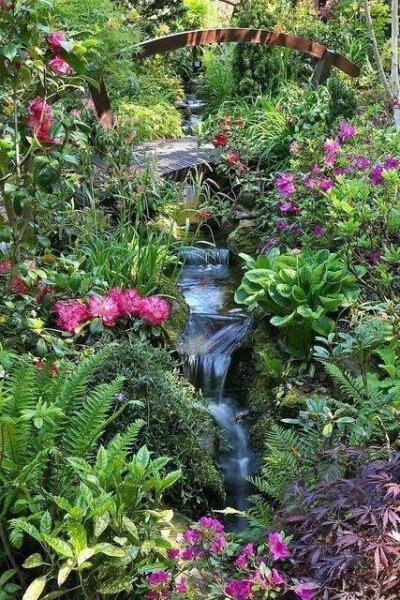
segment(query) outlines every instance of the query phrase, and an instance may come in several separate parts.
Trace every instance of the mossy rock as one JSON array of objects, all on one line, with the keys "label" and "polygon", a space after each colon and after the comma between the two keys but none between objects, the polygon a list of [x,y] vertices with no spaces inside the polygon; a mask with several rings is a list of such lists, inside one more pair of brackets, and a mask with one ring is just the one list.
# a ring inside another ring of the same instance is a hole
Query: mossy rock
[{"label": "mossy rock", "polygon": [[184,332],[187,324],[190,312],[189,307],[180,291],[178,287],[165,277],[162,282],[160,287],[161,293],[168,296],[168,300],[171,307],[171,311],[169,319],[164,325],[164,330],[165,330],[168,342],[174,348]]},{"label": "mossy rock", "polygon": [[234,256],[238,256],[240,252],[253,256],[258,255],[259,247],[262,241],[262,236],[256,229],[254,226],[246,226],[240,225],[227,237],[227,243],[228,247]]},{"label": "mossy rock", "polygon": [[280,411],[282,418],[294,418],[298,416],[299,411],[305,408],[307,399],[310,395],[303,392],[294,388],[293,388],[286,393],[281,402]]}]

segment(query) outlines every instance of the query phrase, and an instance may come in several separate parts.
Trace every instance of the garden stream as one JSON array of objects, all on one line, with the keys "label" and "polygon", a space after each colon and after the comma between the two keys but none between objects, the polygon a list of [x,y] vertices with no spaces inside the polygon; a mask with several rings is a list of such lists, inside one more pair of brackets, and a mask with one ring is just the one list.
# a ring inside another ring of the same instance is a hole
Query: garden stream
[{"label": "garden stream", "polygon": [[[234,304],[233,297],[240,275],[236,268],[229,265],[229,250],[221,248],[203,248],[191,247],[183,251],[184,265],[180,288],[190,308],[190,318],[179,348],[186,377],[209,401],[209,410],[218,425],[219,433],[218,465],[222,473],[226,494],[226,506],[242,511],[248,507],[249,483],[247,479],[255,470],[255,455],[250,445],[246,414],[241,395],[235,386],[235,379],[232,375],[233,366],[232,357],[249,331],[250,321]],[[233,529],[240,529],[242,519],[233,515],[226,518],[227,526]]]}]

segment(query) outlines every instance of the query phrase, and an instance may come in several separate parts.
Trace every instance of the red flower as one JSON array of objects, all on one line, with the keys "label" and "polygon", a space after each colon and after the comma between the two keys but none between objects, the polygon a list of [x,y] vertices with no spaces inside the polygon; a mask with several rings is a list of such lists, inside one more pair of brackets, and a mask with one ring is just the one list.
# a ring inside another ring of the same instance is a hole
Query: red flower
[{"label": "red flower", "polygon": [[169,318],[170,312],[169,305],[164,299],[157,296],[149,296],[151,297],[146,297],[141,300],[139,310],[139,315],[142,320],[151,325],[156,327],[161,325]]},{"label": "red flower", "polygon": [[228,142],[228,136],[225,134],[221,133],[216,135],[213,141],[213,146],[214,144],[215,148],[221,148],[225,146]]},{"label": "red flower", "polygon": [[49,63],[49,68],[55,72],[55,73],[65,75],[71,75],[73,72],[73,70],[67,62],[59,55],[56,55]]},{"label": "red flower", "polygon": [[74,334],[76,330],[81,323],[89,318],[88,310],[86,305],[75,299],[67,299],[67,300],[55,302],[54,310],[57,315],[56,324],[60,329]]},{"label": "red flower", "polygon": [[93,296],[89,298],[88,302],[90,317],[97,317],[101,318],[102,324],[107,327],[111,327],[115,325],[116,321],[120,314],[120,310],[118,304],[109,296],[107,297]]},{"label": "red flower", "polygon": [[9,272],[11,270],[12,266],[12,262],[8,259],[1,262],[0,263],[0,274],[5,274]]},{"label": "red flower", "polygon": [[239,153],[232,153],[227,156],[227,161],[230,166],[234,166],[239,162],[240,158],[240,157]]},{"label": "red flower", "polygon": [[38,96],[34,101],[31,102],[28,108],[29,117],[28,121],[28,125],[31,129],[34,135],[37,137],[39,141],[51,141],[49,133],[51,127],[54,121],[53,113],[51,107]]},{"label": "red flower", "polygon": [[198,212],[198,217],[199,215],[200,219],[205,220],[209,219],[211,215],[210,214],[207,210],[203,209],[200,209]]},{"label": "red flower", "polygon": [[54,53],[58,53],[62,48],[61,43],[66,41],[66,39],[65,35],[61,32],[52,32],[46,39],[47,43],[49,44],[51,48]]},{"label": "red flower", "polygon": [[19,276],[14,276],[12,279],[11,283],[11,287],[14,292],[20,294],[26,294],[28,291],[28,289],[24,282],[24,280]]}]

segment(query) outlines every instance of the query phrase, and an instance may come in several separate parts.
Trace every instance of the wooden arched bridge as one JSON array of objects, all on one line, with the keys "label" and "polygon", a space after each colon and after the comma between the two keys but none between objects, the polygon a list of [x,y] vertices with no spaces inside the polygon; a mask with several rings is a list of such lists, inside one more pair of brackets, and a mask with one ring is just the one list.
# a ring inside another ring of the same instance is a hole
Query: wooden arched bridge
[{"label": "wooden arched bridge", "polygon": [[[243,28],[219,28],[217,29],[203,29],[178,33],[145,41],[137,45],[132,55],[132,60],[137,61],[154,55],[167,53],[179,49],[213,44],[228,43],[245,43],[285,47],[311,56],[316,62],[311,84],[316,87],[327,81],[334,66],[353,78],[360,75],[359,67],[343,56],[329,49],[320,43],[288,34],[271,32],[263,29]],[[105,122],[113,123],[111,105],[103,78],[99,78],[99,89],[92,87],[91,91],[97,114]]]}]

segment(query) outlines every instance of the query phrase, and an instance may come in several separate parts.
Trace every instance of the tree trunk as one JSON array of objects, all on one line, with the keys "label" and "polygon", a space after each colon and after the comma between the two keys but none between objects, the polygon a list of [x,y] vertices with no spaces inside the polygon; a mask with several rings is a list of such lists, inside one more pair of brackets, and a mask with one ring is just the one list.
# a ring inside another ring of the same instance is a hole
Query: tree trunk
[{"label": "tree trunk", "polygon": [[394,118],[396,129],[400,130],[400,95],[399,72],[399,52],[398,48],[399,40],[399,0],[392,0],[392,23],[391,46],[391,81],[393,93],[393,97],[392,101]]}]

